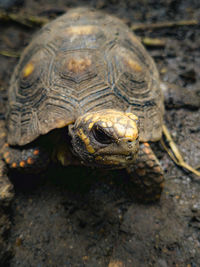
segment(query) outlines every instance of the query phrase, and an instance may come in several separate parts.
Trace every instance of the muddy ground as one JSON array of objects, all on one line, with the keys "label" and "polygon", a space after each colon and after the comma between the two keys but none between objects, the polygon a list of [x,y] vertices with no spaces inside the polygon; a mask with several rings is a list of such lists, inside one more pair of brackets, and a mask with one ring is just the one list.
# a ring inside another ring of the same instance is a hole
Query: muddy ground
[{"label": "muddy ground", "polygon": [[[0,266],[36,266],[40,267],[49,266],[107,266],[112,267],[131,266],[157,266],[161,267],[174,266],[200,267],[200,179],[182,170],[173,163],[161,146],[157,144],[155,148],[157,154],[165,171],[165,188],[159,203],[145,204],[132,199],[127,194],[125,182],[117,173],[101,173],[86,169],[53,169],[39,177],[20,177],[12,176],[15,187],[15,196],[10,206],[1,210],[0,229]],[[74,6],[85,5],[94,7],[116,15],[126,21],[129,26],[139,22],[146,23],[159,23],[165,21],[200,19],[200,4],[198,0],[132,1],[121,1],[117,0],[103,1],[66,1],[62,0],[36,1],[0,1],[2,8],[15,13],[43,16],[50,18],[56,17]],[[147,48],[156,61],[163,80],[175,83],[188,89],[188,100],[190,97],[189,92],[196,93],[196,97],[200,97],[200,28],[198,23],[197,25],[156,28],[135,31],[139,36],[144,37],[158,38],[164,41],[161,46],[147,45]],[[200,165],[200,109],[191,105],[187,107],[177,107],[169,106],[165,115],[165,121],[181,151],[186,161],[194,166]],[[0,22],[0,51],[13,51],[18,54],[29,42],[32,36],[40,27],[36,26],[24,26],[14,21]],[[6,91],[12,71],[18,60],[17,57],[0,55],[0,82],[1,92]],[[1,112],[2,107],[6,94],[1,93]]]}]

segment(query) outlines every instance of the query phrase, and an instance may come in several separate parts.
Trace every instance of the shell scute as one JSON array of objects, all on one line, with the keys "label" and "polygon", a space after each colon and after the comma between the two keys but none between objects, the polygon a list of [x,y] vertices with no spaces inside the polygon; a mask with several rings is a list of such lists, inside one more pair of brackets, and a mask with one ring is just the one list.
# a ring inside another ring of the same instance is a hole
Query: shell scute
[{"label": "shell scute", "polygon": [[12,77],[9,92],[9,109],[7,118],[8,126],[8,142],[13,145],[24,145],[32,141],[42,134],[46,134],[53,129],[63,127],[74,122],[77,117],[87,112],[92,112],[104,109],[110,109],[114,107],[120,111],[128,111],[139,117],[141,126],[140,137],[141,141],[155,141],[161,137],[164,109],[158,72],[152,59],[137,38],[120,19],[114,17],[98,11],[90,10],[86,8],[76,8],[43,27],[24,51]]}]

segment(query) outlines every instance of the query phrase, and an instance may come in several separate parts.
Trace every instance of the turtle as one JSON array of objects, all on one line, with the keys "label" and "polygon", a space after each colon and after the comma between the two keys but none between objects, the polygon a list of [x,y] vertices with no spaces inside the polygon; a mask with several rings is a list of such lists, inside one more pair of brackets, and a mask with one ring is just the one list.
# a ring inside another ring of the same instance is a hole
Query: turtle
[{"label": "turtle", "polygon": [[8,100],[5,125],[1,138],[2,147],[1,152],[4,163],[8,168],[27,173],[38,173],[48,168],[50,162],[55,162],[63,166],[74,165],[82,165],[94,168],[106,169],[124,169],[129,177],[131,186],[140,186],[148,199],[159,199],[163,188],[164,180],[164,173],[160,163],[151,147],[151,143],[161,140],[164,111],[164,100],[158,71],[154,61],[137,37],[121,19],[97,10],[82,7],[71,9],[65,14],[45,25],[34,37],[22,54],[11,78],[8,94]]}]

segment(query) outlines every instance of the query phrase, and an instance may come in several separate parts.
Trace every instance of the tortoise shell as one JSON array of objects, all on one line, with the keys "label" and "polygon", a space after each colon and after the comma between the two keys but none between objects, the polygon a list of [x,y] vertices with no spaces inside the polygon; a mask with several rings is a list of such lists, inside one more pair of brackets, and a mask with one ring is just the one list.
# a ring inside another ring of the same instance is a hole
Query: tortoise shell
[{"label": "tortoise shell", "polygon": [[162,92],[161,94],[159,75],[153,60],[138,39],[120,19],[104,13],[83,8],[72,9],[72,10],[43,27],[24,51],[12,77],[9,92],[9,99],[7,119],[8,131],[8,142],[12,145],[24,145],[56,128],[62,128],[74,122],[77,117],[87,112],[92,112],[103,109],[114,109],[132,112],[140,118],[140,141],[155,141],[160,139],[162,131],[163,115],[164,110]]}]

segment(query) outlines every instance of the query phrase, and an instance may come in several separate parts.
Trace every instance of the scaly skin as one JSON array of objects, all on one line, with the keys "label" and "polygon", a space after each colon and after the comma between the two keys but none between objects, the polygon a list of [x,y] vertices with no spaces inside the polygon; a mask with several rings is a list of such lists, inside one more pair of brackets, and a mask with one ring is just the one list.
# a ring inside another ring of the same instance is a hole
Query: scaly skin
[{"label": "scaly skin", "polygon": [[145,202],[149,202],[159,200],[161,195],[164,184],[164,173],[160,164],[157,158],[148,143],[141,143],[137,159],[136,160],[135,164],[127,168],[127,171],[130,176],[130,179],[133,184],[133,189],[138,192],[136,192],[136,198],[137,198]]},{"label": "scaly skin", "polygon": [[15,148],[11,147],[6,143],[5,143],[2,149],[3,155],[4,160],[10,169],[16,169],[27,173],[31,173],[31,172],[35,173],[40,172],[45,169],[49,162],[49,157],[47,153],[40,147],[36,147],[20,148]]}]

